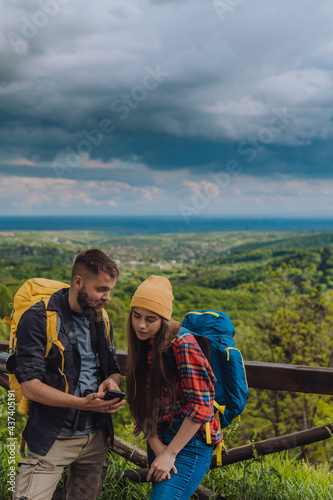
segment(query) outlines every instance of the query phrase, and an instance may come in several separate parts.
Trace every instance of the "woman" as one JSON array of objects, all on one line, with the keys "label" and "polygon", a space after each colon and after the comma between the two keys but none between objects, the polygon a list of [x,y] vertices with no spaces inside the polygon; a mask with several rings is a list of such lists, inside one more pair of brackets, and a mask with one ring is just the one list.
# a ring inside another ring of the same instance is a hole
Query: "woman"
[{"label": "woman", "polygon": [[[193,336],[177,322],[171,319],[173,298],[171,284],[167,278],[156,276],[151,276],[140,285],[132,298],[131,311],[128,322],[128,355],[127,398],[135,423],[134,435],[138,435],[142,431],[147,440],[149,469],[147,480],[152,479],[154,487],[151,499],[185,500],[191,497],[209,468],[214,445],[223,440],[214,416],[214,384],[215,378],[211,368]],[[171,344],[176,365],[174,370],[167,367],[164,352]],[[206,444],[206,421],[211,435],[211,444]]]}]

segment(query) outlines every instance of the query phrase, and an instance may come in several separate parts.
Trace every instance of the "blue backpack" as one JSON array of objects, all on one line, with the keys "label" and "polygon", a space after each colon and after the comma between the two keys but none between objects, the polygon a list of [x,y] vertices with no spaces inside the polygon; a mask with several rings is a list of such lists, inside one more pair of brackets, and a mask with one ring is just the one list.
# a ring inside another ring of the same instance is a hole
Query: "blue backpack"
[{"label": "blue backpack", "polygon": [[[246,404],[248,396],[248,388],[244,364],[242,356],[240,352],[236,347],[233,338],[235,331],[233,324],[228,315],[223,312],[210,310],[192,311],[187,313],[181,325],[192,333],[193,333],[202,350],[209,360],[215,376],[217,380],[215,384],[215,400],[214,404],[218,411],[216,416],[219,417],[221,429],[227,426],[243,411]],[[210,348],[210,358],[205,351],[205,349],[202,339],[207,345],[207,338],[209,342],[207,347]]]}]

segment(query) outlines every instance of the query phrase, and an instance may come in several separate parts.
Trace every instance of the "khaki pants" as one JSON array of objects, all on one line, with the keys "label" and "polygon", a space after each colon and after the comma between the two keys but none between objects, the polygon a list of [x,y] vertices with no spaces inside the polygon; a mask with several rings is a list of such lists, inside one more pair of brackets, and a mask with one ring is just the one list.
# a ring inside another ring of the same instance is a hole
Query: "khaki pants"
[{"label": "khaki pants", "polygon": [[33,453],[29,451],[26,459],[19,463],[19,467],[13,500],[51,500],[55,489],[61,477],[65,466],[69,465],[69,474],[66,487],[66,500],[94,500],[101,495],[102,485],[102,470],[107,451],[107,447],[105,435],[101,429],[93,433],[82,436],[69,436],[59,435],[49,452],[44,456]]}]

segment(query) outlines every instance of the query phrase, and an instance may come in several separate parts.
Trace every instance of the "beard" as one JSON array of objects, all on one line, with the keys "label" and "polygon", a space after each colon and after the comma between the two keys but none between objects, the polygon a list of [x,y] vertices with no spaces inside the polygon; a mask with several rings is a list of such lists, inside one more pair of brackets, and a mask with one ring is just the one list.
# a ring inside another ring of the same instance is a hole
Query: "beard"
[{"label": "beard", "polygon": [[96,322],[100,322],[103,316],[102,313],[102,307],[106,305],[108,301],[97,301],[90,298],[86,291],[85,286],[78,292],[77,301],[83,312],[85,316],[87,316],[89,320]]}]

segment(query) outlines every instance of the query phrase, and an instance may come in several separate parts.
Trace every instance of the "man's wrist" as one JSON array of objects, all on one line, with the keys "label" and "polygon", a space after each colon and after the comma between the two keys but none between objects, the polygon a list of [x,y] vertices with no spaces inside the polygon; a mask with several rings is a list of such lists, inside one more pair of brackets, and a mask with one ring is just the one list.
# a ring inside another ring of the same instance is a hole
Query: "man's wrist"
[{"label": "man's wrist", "polygon": [[116,385],[120,387],[121,382],[121,378],[120,374],[112,374],[106,379],[108,383],[115,383]]},{"label": "man's wrist", "polygon": [[83,409],[84,404],[83,399],[84,399],[83,397],[73,396],[74,400],[73,405],[72,407],[78,410],[83,410],[84,408]]}]

